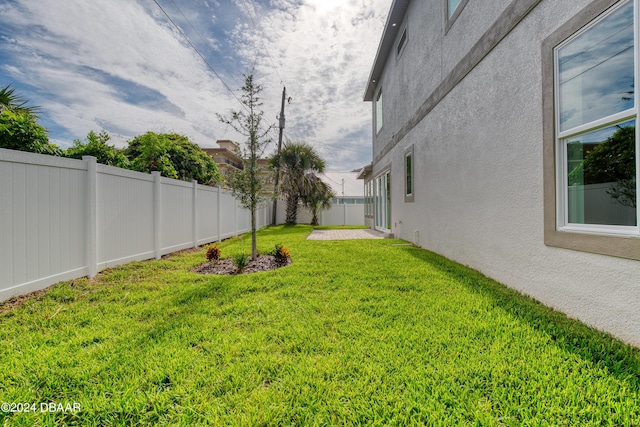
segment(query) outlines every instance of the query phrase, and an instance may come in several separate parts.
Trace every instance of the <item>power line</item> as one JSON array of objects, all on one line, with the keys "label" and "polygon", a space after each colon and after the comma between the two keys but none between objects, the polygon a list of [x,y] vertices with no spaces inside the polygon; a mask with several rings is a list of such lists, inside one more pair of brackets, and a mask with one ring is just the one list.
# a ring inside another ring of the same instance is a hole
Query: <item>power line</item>
[{"label": "power line", "polygon": [[620,55],[633,48],[634,47],[633,43],[632,45],[626,47],[622,50],[610,56],[590,67],[580,72],[580,73],[565,80],[560,83],[561,86],[581,76],[591,70],[608,61],[609,60],[614,58]]},{"label": "power line", "polygon": [[[594,45],[593,45],[587,49],[585,49],[567,59],[562,62],[562,65],[565,66],[569,63],[594,50],[622,32],[633,26],[633,23],[631,23],[611,34],[607,37]],[[633,37],[633,34],[630,35]]]},{"label": "power line", "polygon": [[338,182],[326,175],[326,173],[322,173],[323,176],[328,180],[338,185],[342,185],[343,184]]},{"label": "power line", "polygon": [[[209,44],[198,30],[186,16],[178,5],[175,0],[171,0],[175,8],[176,8],[183,18],[204,44],[208,47],[213,54],[213,50],[210,48]],[[219,64],[225,69],[230,76],[234,73],[221,61],[216,57],[214,52],[214,57]]]},{"label": "power line", "polygon": [[157,0],[153,0],[156,5],[157,5],[167,18],[179,32],[184,38],[192,49],[198,54],[208,67],[211,70],[224,86],[241,105],[246,109],[244,105],[234,92],[216,71],[213,67],[190,40],[188,37],[177,24],[170,16],[160,4]]},{"label": "power line", "polygon": [[[189,45],[200,57],[208,67],[215,75],[241,106],[244,110],[248,111],[248,107],[241,101],[235,93],[227,84],[192,42],[186,34],[182,30],[179,26],[159,3],[158,0],[153,0],[156,5],[157,5],[167,18],[178,31],[182,35]],[[271,128],[266,129],[261,125],[262,130],[267,134],[273,130],[272,126]],[[180,11],[181,15],[183,13]]]}]

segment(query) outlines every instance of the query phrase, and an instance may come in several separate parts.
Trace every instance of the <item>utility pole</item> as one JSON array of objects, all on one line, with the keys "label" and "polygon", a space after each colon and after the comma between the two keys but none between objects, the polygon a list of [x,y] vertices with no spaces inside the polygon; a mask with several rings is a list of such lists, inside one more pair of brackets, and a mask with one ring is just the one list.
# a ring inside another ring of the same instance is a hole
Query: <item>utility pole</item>
[{"label": "utility pole", "polygon": [[346,201],[344,197],[344,186],[345,180],[343,177],[341,182],[342,186],[342,193],[343,211],[343,226],[347,225],[346,224]]},{"label": "utility pole", "polygon": [[[282,99],[281,106],[281,111],[279,117],[279,135],[277,155],[279,156],[281,151],[283,135],[283,131],[285,126],[285,107],[286,91],[286,87],[283,87]],[[272,225],[276,225],[277,221],[277,194],[279,182],[280,166],[278,165],[276,169],[274,189],[274,193],[275,197],[274,196]]]}]

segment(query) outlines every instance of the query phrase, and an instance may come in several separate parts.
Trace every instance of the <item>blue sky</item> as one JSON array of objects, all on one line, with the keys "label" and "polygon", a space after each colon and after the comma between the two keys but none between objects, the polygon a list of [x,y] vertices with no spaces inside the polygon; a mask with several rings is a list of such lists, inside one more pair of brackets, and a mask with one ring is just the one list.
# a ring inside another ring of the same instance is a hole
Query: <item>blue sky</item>
[{"label": "blue sky", "polygon": [[[74,139],[83,139],[90,130],[107,130],[116,146],[125,146],[127,140],[146,131],[183,133],[203,147],[214,147],[217,139],[245,140],[217,119],[216,113],[228,116],[230,111],[241,109],[238,100],[244,75],[253,71],[258,83],[265,87],[262,95],[264,116],[267,123],[276,123],[284,84],[292,101],[286,108],[285,138],[306,141],[313,145],[327,161],[329,170],[344,171],[361,167],[371,161],[371,104],[361,101],[391,0],[156,0],[83,0],[0,0],[0,87],[9,84],[33,104],[42,107],[41,122],[48,130],[51,141],[62,147],[68,147]],[[181,32],[185,34],[207,62],[189,44]],[[180,31],[169,21],[162,8],[178,26]],[[277,128],[270,133],[276,142]]]}]

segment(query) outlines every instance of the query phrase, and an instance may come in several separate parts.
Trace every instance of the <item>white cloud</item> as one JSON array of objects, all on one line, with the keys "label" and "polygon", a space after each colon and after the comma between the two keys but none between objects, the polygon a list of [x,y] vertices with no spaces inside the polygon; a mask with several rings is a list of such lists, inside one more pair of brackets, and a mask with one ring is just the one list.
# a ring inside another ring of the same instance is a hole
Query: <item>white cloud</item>
[{"label": "white cloud", "polygon": [[[193,124],[198,123],[202,127],[214,129],[219,126],[214,113],[223,111],[220,101],[231,103],[232,99],[220,82],[214,79],[204,63],[184,42],[172,27],[137,4],[127,1],[100,2],[76,0],[61,3],[50,1],[24,1],[20,3],[22,10],[12,10],[13,23],[41,27],[40,36],[21,38],[15,48],[23,52],[33,52],[33,55],[20,55],[21,66],[29,70],[26,83],[38,88],[50,98],[42,105],[54,119],[74,133],[85,135],[99,123],[111,123],[129,131],[131,136],[150,130],[166,130],[170,128],[187,134],[203,145],[214,145],[213,132],[207,135],[193,131]],[[181,118],[149,107],[143,108],[123,101],[118,88],[96,80],[81,71],[87,67],[101,71],[107,74],[159,92],[171,103],[184,110],[185,116]]]},{"label": "white cloud", "polygon": [[[361,166],[370,160],[371,144],[370,106],[361,100],[383,27],[388,2],[377,0],[343,2],[319,0],[310,0],[302,4],[289,4],[279,9],[273,9],[262,17],[260,28],[247,31],[247,27],[237,31],[236,38],[237,43],[248,43],[241,47],[243,57],[258,56],[257,73],[270,83],[283,80],[293,101],[287,108],[287,135],[292,138],[320,142],[317,146],[333,168],[337,163],[343,170]],[[276,99],[282,88],[275,84],[268,87],[266,98]],[[346,140],[347,136],[359,135],[357,139]],[[355,147],[350,150],[340,150],[346,145]],[[322,144],[334,144],[335,149]],[[273,70],[274,62],[278,70]]]},{"label": "white cloud", "polygon": [[[241,142],[242,138],[217,120],[216,113],[225,115],[240,108],[238,102],[152,1],[110,0],[20,0],[0,7],[0,22],[20,33],[8,34],[0,30],[4,48],[0,46],[0,58],[9,57],[13,61],[0,66],[4,73],[30,90],[33,102],[42,106],[50,120],[67,129],[74,138],[84,138],[88,131],[104,128],[115,135],[114,140],[123,145],[126,139],[150,130],[182,132],[203,146],[212,146],[215,140],[230,138]],[[293,100],[286,109],[287,127],[285,133],[289,138],[314,142],[332,170],[353,169],[371,160],[370,105],[361,100],[389,6],[389,0],[271,0],[267,7],[254,0],[203,1],[199,10],[180,2],[181,14],[173,16],[232,90],[238,92],[241,81],[238,70],[249,72],[255,64],[256,81],[264,85],[263,100],[266,121],[276,123],[283,83]],[[134,99],[139,94],[148,95],[147,103]],[[171,15],[171,2],[160,1]]]}]

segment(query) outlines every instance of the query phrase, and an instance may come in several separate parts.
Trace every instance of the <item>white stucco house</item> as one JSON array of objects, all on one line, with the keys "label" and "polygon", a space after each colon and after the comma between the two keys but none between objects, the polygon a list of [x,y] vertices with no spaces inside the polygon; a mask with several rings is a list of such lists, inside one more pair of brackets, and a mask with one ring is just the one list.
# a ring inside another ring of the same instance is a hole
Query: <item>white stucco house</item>
[{"label": "white stucco house", "polygon": [[636,345],[640,345],[640,231],[638,220],[639,137],[636,128],[638,104],[634,91],[639,75],[639,0],[393,0],[363,99],[372,103],[373,163],[359,174],[365,181],[365,196],[371,195],[365,218],[369,225],[469,266],[560,311]]}]

